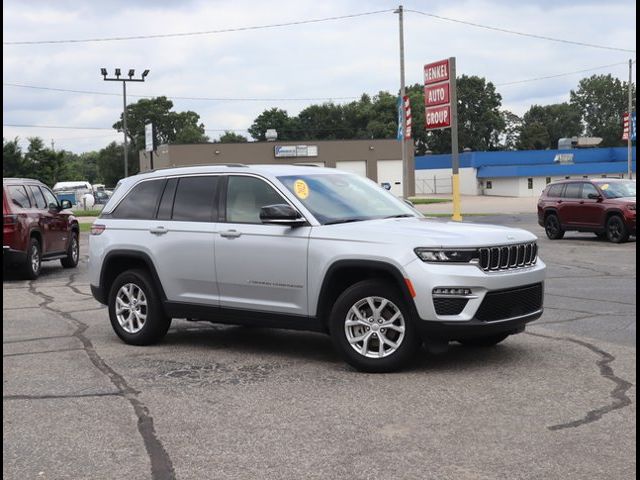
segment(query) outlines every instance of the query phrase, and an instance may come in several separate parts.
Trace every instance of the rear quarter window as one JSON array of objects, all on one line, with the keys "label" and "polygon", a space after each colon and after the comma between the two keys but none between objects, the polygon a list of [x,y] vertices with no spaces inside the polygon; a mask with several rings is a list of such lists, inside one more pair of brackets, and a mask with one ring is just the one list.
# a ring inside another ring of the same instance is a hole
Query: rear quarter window
[{"label": "rear quarter window", "polygon": [[111,214],[111,218],[120,219],[151,219],[155,218],[158,202],[165,183],[165,179],[144,181],[134,186],[132,190],[126,195]]},{"label": "rear quarter window", "polygon": [[547,191],[547,196],[550,197],[559,197],[561,196],[564,185],[562,184],[556,184],[550,186]]},{"label": "rear quarter window", "polygon": [[28,197],[27,192],[24,186],[16,185],[9,185],[8,190],[9,196],[12,204],[17,206],[21,208],[30,208],[31,205]]}]

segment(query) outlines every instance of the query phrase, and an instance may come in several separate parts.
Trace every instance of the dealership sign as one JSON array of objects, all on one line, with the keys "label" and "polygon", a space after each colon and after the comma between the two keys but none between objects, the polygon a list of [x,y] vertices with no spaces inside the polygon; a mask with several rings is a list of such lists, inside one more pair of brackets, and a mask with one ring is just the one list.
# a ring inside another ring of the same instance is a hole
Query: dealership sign
[{"label": "dealership sign", "polygon": [[318,157],[318,145],[276,145],[274,148],[274,154],[276,158],[299,157]]},{"label": "dealership sign", "polygon": [[634,141],[636,140],[636,114],[634,111],[631,116],[626,111],[623,115],[623,133],[622,140],[628,140],[631,131],[631,140]]},{"label": "dealership sign", "polygon": [[451,127],[452,118],[451,109],[451,91],[455,86],[451,84],[451,59],[448,59],[424,65],[424,88],[425,110],[425,127],[427,130],[447,128]]}]

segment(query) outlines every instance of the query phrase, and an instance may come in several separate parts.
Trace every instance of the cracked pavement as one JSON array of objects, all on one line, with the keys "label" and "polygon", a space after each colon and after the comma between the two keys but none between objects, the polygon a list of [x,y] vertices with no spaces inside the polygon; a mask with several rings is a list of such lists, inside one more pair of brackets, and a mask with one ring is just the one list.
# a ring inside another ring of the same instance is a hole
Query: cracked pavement
[{"label": "cracked pavement", "polygon": [[[3,288],[3,477],[7,479],[45,478],[216,479],[384,478],[443,479],[635,478],[636,380],[635,355],[636,244],[611,245],[587,234],[567,234],[565,241],[548,241],[531,215],[471,219],[525,227],[540,237],[540,254],[549,267],[546,285],[546,313],[523,333],[492,349],[474,349],[453,345],[448,352],[434,356],[423,351],[409,370],[397,374],[373,375],[354,372],[335,355],[328,337],[319,334],[204,324],[175,320],[165,342],[151,347],[126,346],[112,332],[106,311],[89,294],[85,256],[77,270],[62,270],[55,261],[44,267],[42,277],[33,283],[5,277]],[[82,234],[82,251],[86,253],[86,236]]]}]

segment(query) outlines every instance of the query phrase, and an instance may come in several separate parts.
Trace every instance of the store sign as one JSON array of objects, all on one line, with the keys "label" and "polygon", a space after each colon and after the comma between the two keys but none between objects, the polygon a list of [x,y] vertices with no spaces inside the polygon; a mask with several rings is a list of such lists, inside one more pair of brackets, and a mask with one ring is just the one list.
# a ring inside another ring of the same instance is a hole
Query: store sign
[{"label": "store sign", "polygon": [[150,152],[155,150],[154,145],[153,126],[154,125],[150,123],[145,125],[145,151]]},{"label": "store sign", "polygon": [[452,120],[451,109],[451,89],[455,87],[451,85],[450,64],[450,58],[436,62],[424,65],[424,88],[425,110],[425,130],[450,128]]},{"label": "store sign", "polygon": [[308,157],[318,157],[318,149],[317,145],[276,145],[274,148],[274,154],[276,158]]}]

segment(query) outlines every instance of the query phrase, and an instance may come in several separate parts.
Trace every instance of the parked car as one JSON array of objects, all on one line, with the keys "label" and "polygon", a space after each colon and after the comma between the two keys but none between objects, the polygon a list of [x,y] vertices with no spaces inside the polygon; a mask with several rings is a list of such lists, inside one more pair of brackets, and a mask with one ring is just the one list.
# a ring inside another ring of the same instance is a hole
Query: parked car
[{"label": "parked car", "polygon": [[79,260],[79,227],[77,219],[70,212],[71,204],[67,199],[60,202],[47,186],[36,180],[29,179],[3,178],[3,263],[8,269],[16,265],[27,279],[37,279],[41,269],[41,262],[60,259],[63,268],[75,268]]},{"label": "parked car", "polygon": [[330,168],[294,166],[216,166],[181,167],[149,172],[124,179],[92,227],[90,239],[90,286],[95,299],[108,306],[111,324],[116,334],[127,344],[144,345],[159,341],[168,331],[172,318],[327,332],[346,361],[360,370],[380,372],[396,370],[406,364],[423,341],[440,347],[452,340],[478,346],[490,346],[524,330],[526,324],[542,315],[545,265],[537,256],[536,236],[527,231],[505,227],[425,219],[419,212],[366,178]]},{"label": "parked car", "polygon": [[594,232],[599,238],[605,238],[614,243],[626,242],[630,235],[636,235],[636,181],[630,180],[601,178],[589,180],[566,180],[549,184],[542,193],[538,202],[538,223],[544,227],[548,238],[554,240],[563,238],[566,231]]}]

